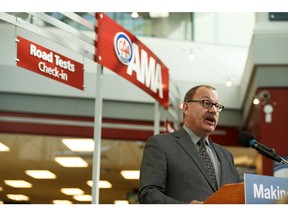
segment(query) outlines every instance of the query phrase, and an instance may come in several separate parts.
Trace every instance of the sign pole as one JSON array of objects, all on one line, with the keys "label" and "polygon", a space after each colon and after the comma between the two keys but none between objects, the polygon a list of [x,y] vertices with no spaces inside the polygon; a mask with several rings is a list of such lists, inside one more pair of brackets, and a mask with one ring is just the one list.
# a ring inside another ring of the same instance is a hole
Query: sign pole
[{"label": "sign pole", "polygon": [[154,134],[159,134],[160,132],[160,119],[159,102],[155,101],[154,108]]},{"label": "sign pole", "polygon": [[102,115],[103,93],[103,66],[99,64],[97,64],[96,83],[96,92],[95,103],[94,124],[94,149],[93,153],[92,170],[92,183],[93,181],[92,190],[92,204],[99,204],[99,191],[100,169],[101,147],[101,139],[102,119]]}]

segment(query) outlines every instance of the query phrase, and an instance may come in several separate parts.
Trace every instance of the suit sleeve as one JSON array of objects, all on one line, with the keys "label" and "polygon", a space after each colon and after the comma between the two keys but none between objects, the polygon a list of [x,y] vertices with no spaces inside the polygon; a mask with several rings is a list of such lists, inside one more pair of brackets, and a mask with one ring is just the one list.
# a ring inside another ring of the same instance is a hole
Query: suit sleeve
[{"label": "suit sleeve", "polygon": [[140,204],[184,204],[184,203],[167,196],[165,193],[166,182],[167,164],[165,153],[161,144],[159,141],[159,136],[151,136],[147,141],[144,149],[141,167],[140,172],[140,186],[138,196]]}]

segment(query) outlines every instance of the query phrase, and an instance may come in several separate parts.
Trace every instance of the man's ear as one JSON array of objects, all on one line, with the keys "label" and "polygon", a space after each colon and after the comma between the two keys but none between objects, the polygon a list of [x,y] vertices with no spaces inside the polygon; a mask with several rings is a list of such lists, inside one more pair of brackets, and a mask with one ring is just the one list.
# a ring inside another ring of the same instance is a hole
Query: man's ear
[{"label": "man's ear", "polygon": [[188,108],[188,103],[186,103],[184,102],[182,106],[183,113],[188,114],[188,110],[189,106]]}]

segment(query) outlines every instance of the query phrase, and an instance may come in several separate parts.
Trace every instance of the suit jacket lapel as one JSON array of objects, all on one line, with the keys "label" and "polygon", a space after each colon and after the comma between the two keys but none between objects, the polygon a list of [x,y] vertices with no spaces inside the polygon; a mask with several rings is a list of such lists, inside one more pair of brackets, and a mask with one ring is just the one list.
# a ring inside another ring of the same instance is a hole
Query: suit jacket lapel
[{"label": "suit jacket lapel", "polygon": [[209,183],[212,188],[216,191],[216,189],[203,162],[194,143],[192,141],[188,133],[182,128],[179,129],[179,130],[174,133],[176,140],[176,141],[190,157],[198,167],[200,172],[201,172]]},{"label": "suit jacket lapel", "polygon": [[227,160],[225,158],[221,148],[220,148],[216,145],[212,145],[215,151],[219,161],[220,165],[220,183],[219,187],[223,185],[221,184],[226,181],[224,181],[225,177],[225,171],[227,163]]}]

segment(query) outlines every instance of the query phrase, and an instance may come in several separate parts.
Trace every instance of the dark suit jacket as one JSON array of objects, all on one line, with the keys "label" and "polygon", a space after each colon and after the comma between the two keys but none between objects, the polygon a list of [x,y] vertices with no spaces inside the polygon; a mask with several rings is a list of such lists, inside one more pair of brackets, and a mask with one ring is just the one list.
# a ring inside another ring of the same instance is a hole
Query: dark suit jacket
[{"label": "dark suit jacket", "polygon": [[[174,204],[189,203],[193,200],[204,201],[216,191],[203,162],[199,155],[197,148],[193,143],[188,133],[182,128],[177,131],[172,133],[160,134],[152,136],[148,139],[144,149],[142,162],[140,172],[140,186],[138,195],[139,203],[153,204]],[[233,158],[232,154],[221,146],[215,143],[211,143],[217,155],[220,165],[220,187],[225,184],[241,182],[240,178],[234,166]]]}]

